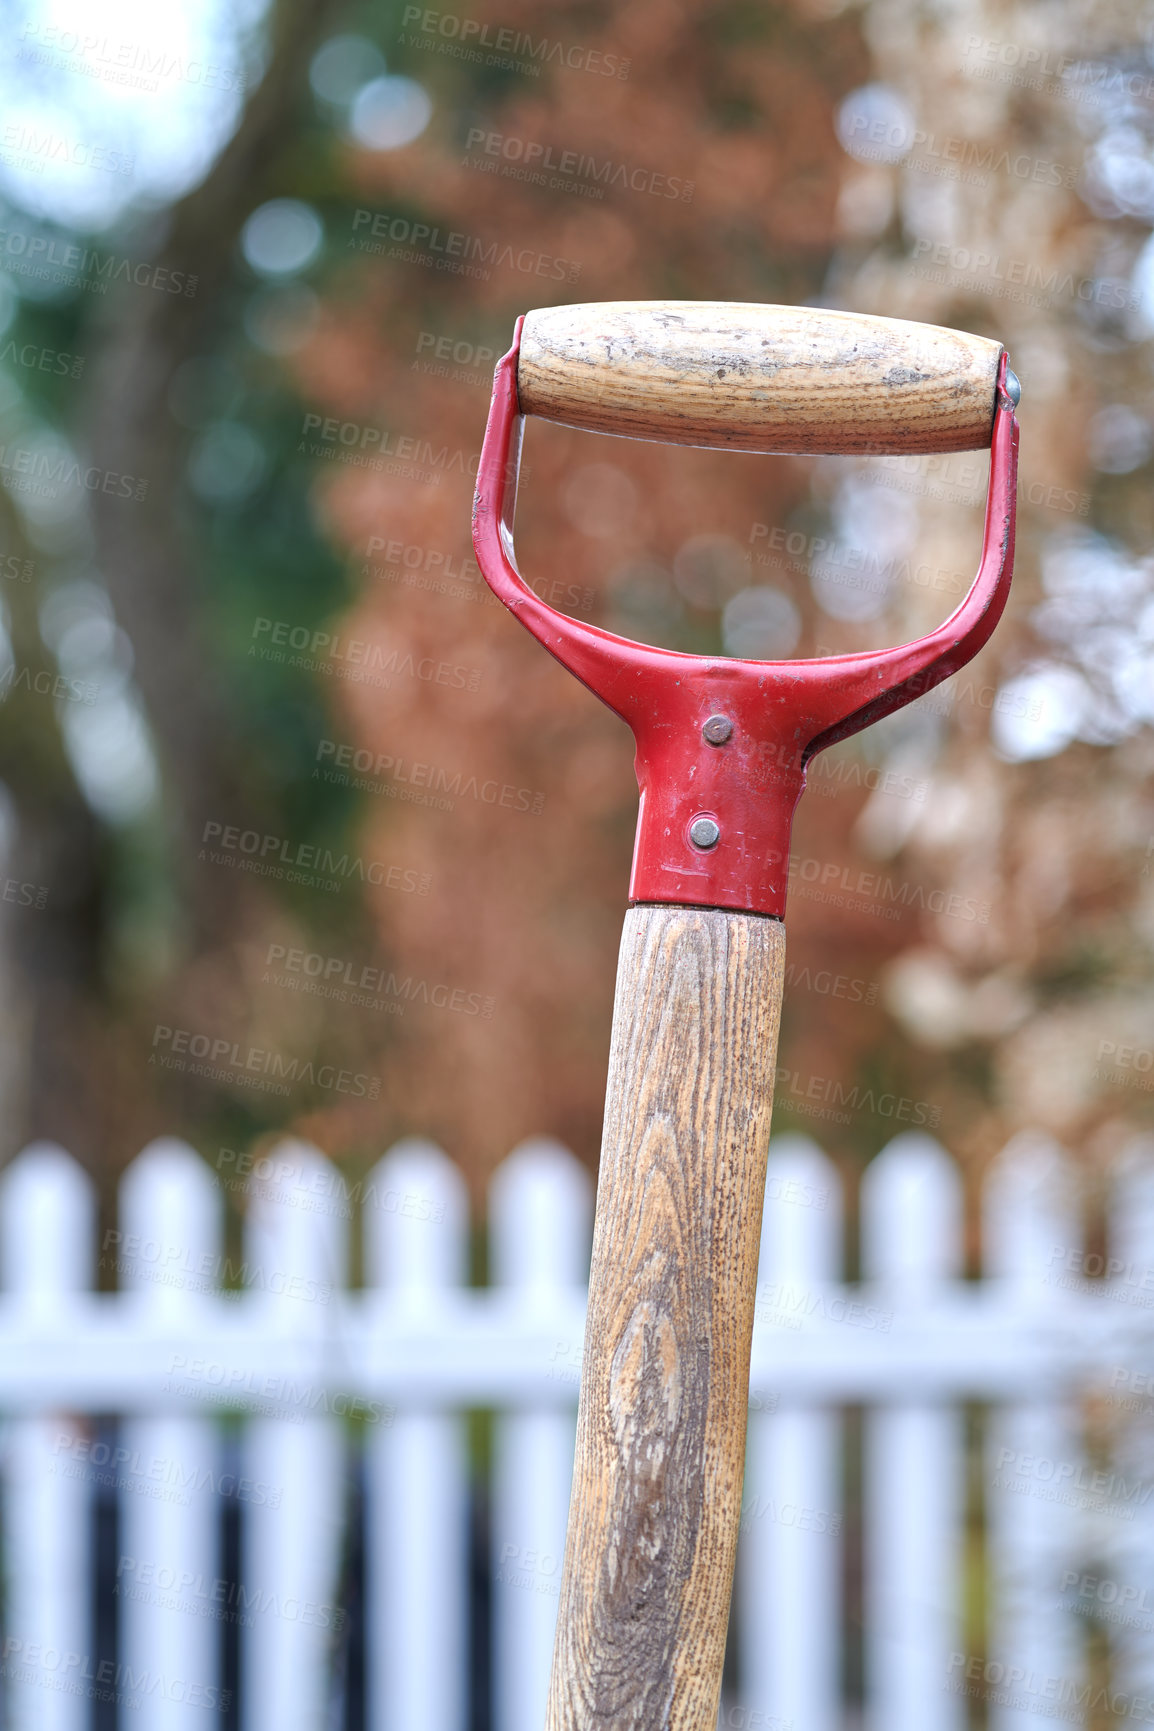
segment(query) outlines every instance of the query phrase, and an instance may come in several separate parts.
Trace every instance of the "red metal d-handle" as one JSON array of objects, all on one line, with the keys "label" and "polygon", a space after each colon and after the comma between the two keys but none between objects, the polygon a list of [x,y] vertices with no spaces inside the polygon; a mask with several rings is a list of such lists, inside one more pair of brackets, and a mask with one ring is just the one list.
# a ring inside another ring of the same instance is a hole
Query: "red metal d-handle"
[{"label": "red metal d-handle", "polygon": [[890,649],[800,661],[767,662],[698,656],[646,646],[574,619],[543,602],[526,584],[515,564],[512,529],[524,418],[519,411],[516,380],[522,320],[518,320],[510,352],[498,363],[474,501],[473,540],[479,565],[492,590],[554,657],[631,726],[635,737],[640,806],[629,899],[728,909],[784,917],[791,824],[811,756],[926,693],[966,664],[988,640],[1006,604],[1013,567],[1018,437],[1014,403],[1005,387],[1006,355],[999,366],[982,556],[975,582],[953,615],[925,638]]}]

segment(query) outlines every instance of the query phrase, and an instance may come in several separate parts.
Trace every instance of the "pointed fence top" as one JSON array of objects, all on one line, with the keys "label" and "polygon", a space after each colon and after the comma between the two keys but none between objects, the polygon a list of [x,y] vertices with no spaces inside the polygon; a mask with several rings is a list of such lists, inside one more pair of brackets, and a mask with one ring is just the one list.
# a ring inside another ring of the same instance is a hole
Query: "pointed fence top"
[{"label": "pointed fence top", "polygon": [[463,1176],[441,1149],[429,1140],[409,1138],[398,1143],[373,1167],[362,1197],[366,1285],[416,1293],[460,1286],[468,1275],[468,1200]]},{"label": "pointed fence top", "polygon": [[491,1280],[501,1286],[555,1290],[582,1285],[588,1279],[592,1222],[593,1186],[587,1171],[571,1152],[553,1138],[540,1137],[523,1141],[496,1169],[489,1190],[490,1214]]},{"label": "pointed fence top", "polygon": [[921,1132],[899,1134],[870,1164],[863,1175],[861,1201],[862,1277],[892,1284],[929,1286],[961,1274],[963,1259],[963,1190],[959,1168],[937,1141]]},{"label": "pointed fence top", "polygon": [[4,1288],[42,1306],[92,1286],[97,1213],[94,1187],[86,1171],[64,1150],[54,1143],[40,1142],[28,1146],[0,1173],[0,1243]]}]

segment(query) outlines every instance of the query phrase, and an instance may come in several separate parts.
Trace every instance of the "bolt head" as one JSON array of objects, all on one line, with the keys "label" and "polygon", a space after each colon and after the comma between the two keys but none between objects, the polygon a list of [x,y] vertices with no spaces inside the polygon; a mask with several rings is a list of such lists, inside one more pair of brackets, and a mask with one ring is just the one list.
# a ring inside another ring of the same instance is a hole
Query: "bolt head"
[{"label": "bolt head", "polygon": [[1004,390],[1012,405],[1017,407],[1021,399],[1022,389],[1020,381],[1015,373],[1007,367],[1004,377]]},{"label": "bolt head", "polygon": [[702,731],[703,736],[707,743],[716,746],[724,745],[731,737],[733,732],[733,723],[728,717],[720,714],[716,714],[709,717],[703,726]]},{"label": "bolt head", "polygon": [[698,816],[689,826],[690,840],[698,850],[707,851],[715,847],[720,839],[720,828],[714,819],[706,816]]}]

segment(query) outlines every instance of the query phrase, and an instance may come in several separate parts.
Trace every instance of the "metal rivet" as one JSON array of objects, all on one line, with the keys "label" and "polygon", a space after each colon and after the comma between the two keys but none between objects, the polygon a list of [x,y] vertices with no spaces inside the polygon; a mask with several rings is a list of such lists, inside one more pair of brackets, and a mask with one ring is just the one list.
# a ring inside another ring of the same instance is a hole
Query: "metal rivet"
[{"label": "metal rivet", "polygon": [[705,741],[716,747],[725,744],[733,734],[733,723],[727,716],[716,714],[708,718],[701,729]]},{"label": "metal rivet", "polygon": [[1017,407],[1021,399],[1022,389],[1020,381],[1015,373],[1007,367],[1004,377],[1003,386],[1006,395],[1013,406]]},{"label": "metal rivet", "polygon": [[694,846],[704,852],[716,846],[720,838],[720,829],[715,820],[701,815],[690,824],[689,835]]}]

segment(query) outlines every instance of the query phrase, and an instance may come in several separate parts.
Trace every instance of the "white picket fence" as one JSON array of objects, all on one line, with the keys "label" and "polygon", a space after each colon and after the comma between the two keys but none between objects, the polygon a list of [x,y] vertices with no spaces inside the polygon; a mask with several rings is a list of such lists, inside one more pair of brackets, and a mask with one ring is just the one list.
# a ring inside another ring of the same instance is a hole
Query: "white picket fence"
[{"label": "white picket fence", "polygon": [[[216,1175],[187,1145],[165,1139],[143,1151],[122,1182],[117,1223],[98,1241],[93,1190],[78,1165],[55,1147],[29,1147],[0,1175],[0,1409],[2,1413],[5,1731],[88,1731],[96,1697],[115,1700],[117,1725],[172,1731],[239,1723],[243,1731],[333,1731],[342,1724],[333,1680],[351,1448],[364,1449],[367,1719],[372,1731],[462,1731],[471,1722],[468,1408],[495,1410],[490,1563],[494,1731],[541,1731],[571,1466],[592,1199],[584,1170],[556,1143],[525,1143],[499,1168],[489,1196],[489,1287],[467,1286],[469,1218],[461,1179],[439,1149],[413,1140],[392,1150],[355,1196],[314,1148],[286,1143],[257,1165],[246,1184],[242,1267],[230,1269],[223,1247],[223,1191]],[[987,1699],[991,1731],[1026,1731],[1041,1715],[1088,1727],[1101,1721],[1086,1639],[1095,1615],[1110,1634],[1114,1711],[1154,1720],[1154,1606],[1154,1148],[1136,1145],[1112,1174],[1105,1263],[1085,1254],[1083,1209],[1071,1164],[1043,1137],[1020,1136],[994,1165],[984,1191],[982,1280],[961,1280],[962,1195],[956,1167],[927,1136],[901,1135],[867,1168],[861,1200],[861,1283],[843,1281],[843,1194],[836,1170],[808,1139],[783,1135],[772,1145],[753,1358],[748,1465],[734,1618],[736,1669],[722,1702],[722,1727],[839,1731],[860,1721],[843,1697],[847,1562],[846,1406],[864,1408],[861,1510],[865,1722],[871,1731],[962,1731],[971,1691]],[[118,1501],[116,1660],[95,1658],[91,1504],[111,1491]],[[966,1483],[966,1403],[988,1403],[981,1483]],[[240,1586],[221,1570],[221,1496],[240,1507]],[[225,1699],[220,1671],[224,1624],[239,1643],[240,1703]],[[990,1604],[984,1631],[963,1614],[984,1575]],[[113,1259],[119,1291],[94,1293],[96,1256]],[[349,1288],[349,1256],[359,1230],[362,1284]],[[97,1414],[122,1414],[119,1432],[93,1431]]]}]

